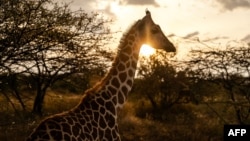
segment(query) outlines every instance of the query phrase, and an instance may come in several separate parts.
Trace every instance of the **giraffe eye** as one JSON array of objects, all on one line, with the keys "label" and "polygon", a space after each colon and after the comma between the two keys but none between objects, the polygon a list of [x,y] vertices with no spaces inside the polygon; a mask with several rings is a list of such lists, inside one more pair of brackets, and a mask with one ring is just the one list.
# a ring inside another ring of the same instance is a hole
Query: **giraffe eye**
[{"label": "giraffe eye", "polygon": [[151,31],[154,35],[155,34],[159,32],[159,28],[157,27],[155,27],[151,29]]}]

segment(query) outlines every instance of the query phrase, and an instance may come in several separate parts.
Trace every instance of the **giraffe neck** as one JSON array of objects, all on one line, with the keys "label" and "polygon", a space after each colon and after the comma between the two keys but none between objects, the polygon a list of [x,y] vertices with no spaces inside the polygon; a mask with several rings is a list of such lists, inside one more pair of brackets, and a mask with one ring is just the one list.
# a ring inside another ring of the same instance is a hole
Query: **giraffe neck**
[{"label": "giraffe neck", "polygon": [[116,95],[117,99],[117,103],[116,107],[121,107],[124,103],[125,102],[129,92],[130,92],[134,81],[134,78],[138,60],[140,48],[142,44],[138,38],[138,34],[135,30],[136,23],[129,31],[127,34],[125,34],[121,41],[119,46],[118,49],[117,55],[112,65],[110,70],[107,74],[105,78],[103,79],[104,85],[106,90],[109,90],[112,95]]}]

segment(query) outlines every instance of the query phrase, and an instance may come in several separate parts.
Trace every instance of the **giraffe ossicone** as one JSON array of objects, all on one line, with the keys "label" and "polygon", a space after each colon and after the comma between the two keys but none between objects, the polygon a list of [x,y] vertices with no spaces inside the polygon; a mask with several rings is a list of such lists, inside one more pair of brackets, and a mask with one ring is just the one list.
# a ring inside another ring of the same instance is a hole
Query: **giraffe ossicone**
[{"label": "giraffe ossicone", "polygon": [[104,78],[93,87],[86,91],[78,105],[69,111],[51,116],[42,121],[36,129],[31,134],[27,139],[27,141],[46,141],[50,140],[59,141],[120,141],[121,139],[118,131],[117,116],[117,110],[124,104],[133,84],[137,64],[140,48],[143,44],[147,44],[157,49],[161,49],[167,52],[175,52],[176,50],[174,46],[167,38],[162,31],[159,25],[155,24],[152,19],[150,12],[146,9],[146,15],[135,23],[122,38],[119,45],[117,54],[109,71]]}]

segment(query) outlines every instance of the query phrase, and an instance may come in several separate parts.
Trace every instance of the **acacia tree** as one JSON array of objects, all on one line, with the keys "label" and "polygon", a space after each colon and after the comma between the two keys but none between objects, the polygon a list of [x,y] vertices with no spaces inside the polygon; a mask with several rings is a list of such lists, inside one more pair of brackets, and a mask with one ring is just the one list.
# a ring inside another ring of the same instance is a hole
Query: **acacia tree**
[{"label": "acacia tree", "polygon": [[189,81],[184,71],[177,71],[176,65],[175,67],[172,61],[171,63],[169,56],[171,55],[161,52],[157,52],[157,53],[153,55],[148,59],[143,59],[140,61],[140,65],[138,71],[139,82],[137,84],[137,88],[140,90],[138,91],[144,95],[150,102],[154,111],[152,112],[162,111],[162,109],[166,109],[169,108],[174,105],[180,103],[185,103],[190,101],[189,85]]},{"label": "acacia tree", "polygon": [[34,101],[33,112],[35,113],[42,114],[42,105],[47,88],[49,87],[58,80],[73,74],[80,73],[86,74],[91,68],[96,68],[103,67],[105,61],[105,57],[109,56],[104,47],[110,39],[110,33],[107,24],[111,21],[103,19],[103,17],[96,13],[87,13],[83,10],[71,11],[69,8],[69,4],[59,4],[50,0],[39,0],[35,1],[25,0],[21,1],[11,0],[2,0],[0,4],[0,48],[1,56],[0,69],[2,73],[21,73],[33,78],[32,79],[35,84],[31,84],[36,90],[36,97]]},{"label": "acacia tree", "polygon": [[207,80],[216,84],[221,85],[225,89],[229,99],[223,98],[228,100],[220,103],[227,104],[233,107],[235,112],[236,118],[239,124],[244,124],[249,121],[250,109],[250,79],[250,46],[246,47],[229,47],[225,50],[221,50],[217,49],[205,51],[201,50],[192,50],[192,56],[191,61],[188,62],[190,71],[193,77],[197,78],[198,80],[202,79],[203,80]]}]

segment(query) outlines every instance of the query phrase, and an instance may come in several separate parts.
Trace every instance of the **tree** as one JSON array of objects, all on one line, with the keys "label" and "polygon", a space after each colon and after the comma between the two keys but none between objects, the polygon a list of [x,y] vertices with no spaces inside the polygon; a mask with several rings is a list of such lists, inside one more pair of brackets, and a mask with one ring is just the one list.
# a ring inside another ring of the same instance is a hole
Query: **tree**
[{"label": "tree", "polygon": [[217,49],[205,51],[201,50],[193,50],[192,53],[193,58],[188,62],[191,73],[192,72],[193,76],[199,79],[207,80],[216,84],[221,85],[226,91],[228,95],[229,99],[225,104],[230,104],[234,108],[237,120],[239,124],[245,124],[249,118],[250,112],[250,101],[249,97],[250,75],[250,47],[229,47],[225,50],[221,50]]},{"label": "tree", "polygon": [[36,97],[34,102],[33,111],[35,113],[42,114],[42,105],[47,88],[49,87],[58,80],[73,74],[80,73],[85,74],[92,68],[96,68],[103,67],[104,63],[109,55],[104,48],[110,39],[110,31],[106,25],[111,21],[106,20],[96,13],[87,13],[82,10],[72,11],[69,8],[69,4],[59,4],[50,0],[39,0],[35,1],[25,0],[21,1],[17,0],[3,0],[0,5],[0,50],[1,54],[0,71],[3,73],[21,73],[26,75],[32,77],[36,85],[32,84],[36,89]]},{"label": "tree", "polygon": [[187,79],[186,74],[184,71],[177,71],[173,63],[174,62],[170,63],[170,59],[167,57],[170,56],[162,52],[157,52],[156,54],[152,55],[149,59],[145,59],[140,62],[140,68],[139,66],[138,76],[140,80],[140,81],[137,87],[139,90],[139,92],[146,96],[149,100],[150,101],[154,111],[162,111],[162,109],[166,109],[169,108],[175,104],[180,103],[185,103],[190,101],[189,85],[189,80]]}]

